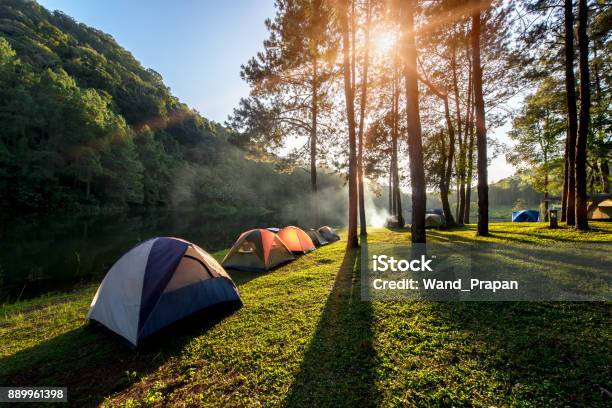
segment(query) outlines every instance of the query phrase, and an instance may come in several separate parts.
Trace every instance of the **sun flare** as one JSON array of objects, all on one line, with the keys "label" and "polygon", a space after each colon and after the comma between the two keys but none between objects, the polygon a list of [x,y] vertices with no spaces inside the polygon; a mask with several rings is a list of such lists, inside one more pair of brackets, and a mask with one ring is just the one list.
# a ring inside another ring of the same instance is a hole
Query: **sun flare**
[{"label": "sun flare", "polygon": [[389,52],[394,47],[396,39],[395,38],[395,33],[388,31],[378,31],[373,33],[372,40],[372,46],[375,53],[381,54],[385,54]]}]

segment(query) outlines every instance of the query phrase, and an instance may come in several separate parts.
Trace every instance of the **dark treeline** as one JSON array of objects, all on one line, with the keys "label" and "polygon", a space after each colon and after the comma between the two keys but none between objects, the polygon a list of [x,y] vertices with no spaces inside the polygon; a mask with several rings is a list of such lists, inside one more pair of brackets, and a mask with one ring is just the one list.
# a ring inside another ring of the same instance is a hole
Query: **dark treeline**
[{"label": "dark treeline", "polygon": [[[145,68],[109,35],[80,23],[60,12],[50,12],[32,1],[8,0],[0,2],[0,209],[4,215],[94,210],[112,208],[173,206],[178,207],[205,206],[216,213],[282,211],[297,211],[298,204],[309,199],[302,186],[308,183],[309,174],[299,168],[292,172],[279,173],[272,159],[265,163],[250,161],[240,146],[240,138],[222,126],[206,119],[173,96],[156,71]],[[342,182],[337,176],[322,174],[319,178],[320,189],[338,187]]]}]

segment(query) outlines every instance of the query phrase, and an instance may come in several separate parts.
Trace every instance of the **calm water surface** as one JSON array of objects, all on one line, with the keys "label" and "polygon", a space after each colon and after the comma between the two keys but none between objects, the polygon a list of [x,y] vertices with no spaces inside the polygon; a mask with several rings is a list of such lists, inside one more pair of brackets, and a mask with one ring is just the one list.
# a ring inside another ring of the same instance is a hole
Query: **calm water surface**
[{"label": "calm water surface", "polygon": [[0,303],[30,298],[46,293],[67,290],[82,283],[99,282],[115,261],[138,242],[157,236],[171,236],[180,237],[195,243],[211,253],[230,247],[241,232],[252,228],[290,225],[304,225],[297,219],[284,219],[270,215],[263,217],[209,217],[200,212],[173,213],[165,212],[72,218],[58,218],[35,222],[20,222],[4,224],[0,227]]}]

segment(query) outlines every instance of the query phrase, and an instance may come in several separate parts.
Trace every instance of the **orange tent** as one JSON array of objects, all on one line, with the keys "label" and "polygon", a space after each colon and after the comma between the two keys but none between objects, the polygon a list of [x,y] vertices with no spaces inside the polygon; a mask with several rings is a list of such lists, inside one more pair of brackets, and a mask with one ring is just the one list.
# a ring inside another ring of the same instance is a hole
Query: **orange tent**
[{"label": "orange tent", "polygon": [[222,264],[225,268],[250,271],[267,271],[281,264],[295,259],[288,248],[278,236],[274,233],[265,229],[253,229],[245,232],[239,237],[222,262]]},{"label": "orange tent", "polygon": [[288,226],[279,231],[277,234],[285,244],[290,251],[296,253],[306,253],[314,250],[315,246],[313,242],[309,236],[301,229],[297,227],[293,226]]}]

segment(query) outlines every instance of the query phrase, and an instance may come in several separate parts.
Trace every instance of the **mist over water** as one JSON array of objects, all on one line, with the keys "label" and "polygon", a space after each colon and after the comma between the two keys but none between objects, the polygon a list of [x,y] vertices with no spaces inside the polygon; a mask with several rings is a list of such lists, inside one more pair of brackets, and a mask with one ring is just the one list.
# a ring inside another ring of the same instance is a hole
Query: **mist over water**
[{"label": "mist over water", "polygon": [[[163,236],[180,237],[195,243],[211,253],[229,248],[241,233],[250,229],[293,225],[305,228],[315,228],[325,224],[338,228],[346,226],[348,190],[341,175],[321,171],[318,175],[320,220],[315,222],[311,205],[310,174],[300,168],[288,173],[279,172],[270,164],[245,159],[244,152],[231,146],[225,152],[199,164],[187,161],[171,174],[172,186],[169,208],[134,212],[130,211],[109,215],[56,217],[3,223],[0,228],[0,302],[22,299],[53,291],[68,289],[82,283],[98,282],[119,257],[140,242],[152,237]],[[365,198],[368,226],[383,226],[388,215],[384,193],[378,196],[368,188]]]},{"label": "mist over water", "polygon": [[[243,231],[255,228],[278,227],[294,225],[306,228],[315,227],[310,208],[310,191],[307,183],[298,196],[281,200],[282,205],[275,209],[262,210],[257,206],[262,204],[261,196],[239,201],[243,207],[221,208],[216,202],[198,201],[201,193],[197,190],[211,176],[193,166],[187,168],[176,178],[173,209],[108,215],[72,217],[62,217],[2,224],[0,231],[0,303],[29,298],[50,292],[66,290],[84,283],[98,283],[116,260],[123,254],[140,242],[152,237],[163,236],[180,237],[195,243],[211,253],[229,248]],[[321,220],[319,224],[342,228],[346,224],[347,206],[347,188],[328,186],[319,191]],[[368,191],[365,198],[369,226],[383,226],[388,214],[385,209],[376,205],[376,200],[382,203],[383,199]],[[242,183],[251,183],[251,192],[268,188],[267,194],[276,193],[273,186],[266,186],[266,180],[250,180],[238,181],[233,187],[242,188]]]}]

